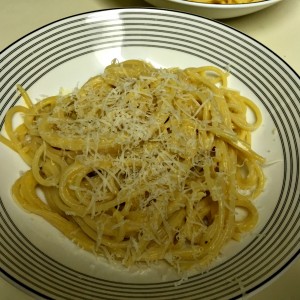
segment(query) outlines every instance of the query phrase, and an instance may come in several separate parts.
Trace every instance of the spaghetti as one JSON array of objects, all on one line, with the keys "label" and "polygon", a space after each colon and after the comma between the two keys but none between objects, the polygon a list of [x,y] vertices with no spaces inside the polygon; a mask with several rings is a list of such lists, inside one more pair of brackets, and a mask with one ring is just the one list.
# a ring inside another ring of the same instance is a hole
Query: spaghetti
[{"label": "spaghetti", "polygon": [[194,2],[210,4],[244,4],[255,3],[265,1],[267,0],[189,0],[187,1]]},{"label": "spaghetti", "polygon": [[[157,69],[144,61],[130,60],[120,63],[115,61],[105,69],[104,73],[91,78],[80,88],[66,95],[51,96],[34,105],[24,89],[18,86],[27,106],[14,106],[6,113],[5,130],[8,137],[0,136],[0,141],[18,153],[30,167],[15,183],[12,188],[13,197],[25,209],[44,218],[70,239],[88,251],[116,260],[127,266],[142,262],[148,263],[165,261],[178,270],[208,266],[219,254],[223,246],[231,239],[239,240],[243,233],[251,231],[257,223],[258,213],[252,201],[263,191],[264,178],[261,168],[264,159],[251,149],[251,132],[258,128],[262,120],[260,111],[252,101],[227,87],[227,73],[213,66],[181,69],[177,68]],[[13,119],[18,112],[25,116],[22,124],[14,128]],[[255,114],[255,121],[250,123],[246,115],[249,110]],[[235,216],[238,208],[246,212],[244,217],[239,219]],[[46,200],[40,198],[36,188],[43,190]]]}]

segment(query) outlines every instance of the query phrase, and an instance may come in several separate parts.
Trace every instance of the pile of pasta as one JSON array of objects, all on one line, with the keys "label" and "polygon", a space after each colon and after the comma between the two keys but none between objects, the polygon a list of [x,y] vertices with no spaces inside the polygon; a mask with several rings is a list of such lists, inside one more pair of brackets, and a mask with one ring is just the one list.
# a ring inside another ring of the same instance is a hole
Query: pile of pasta
[{"label": "pile of pasta", "polygon": [[[251,149],[251,134],[262,122],[260,110],[253,102],[236,91],[227,87],[228,72],[212,66],[185,68],[156,68],[142,60],[128,60],[123,62],[113,61],[101,74],[91,78],[81,87],[69,93],[48,97],[34,104],[24,89],[18,86],[27,106],[13,106],[7,113],[5,123],[7,137],[1,136],[1,141],[18,153],[30,167],[13,185],[12,193],[17,202],[26,210],[42,217],[82,248],[127,266],[166,262],[179,271],[207,267],[218,257],[225,244],[232,239],[239,240],[243,233],[251,231],[257,223],[258,213],[253,201],[264,189],[264,177],[262,170],[263,158]],[[23,122],[15,127],[13,119],[16,114],[22,114]],[[256,116],[252,122],[247,121],[247,110]],[[236,217],[237,210],[244,211],[241,218]]]},{"label": "pile of pasta", "polygon": [[187,1],[194,2],[204,3],[211,4],[245,4],[259,2],[266,1],[264,0],[189,0]]}]

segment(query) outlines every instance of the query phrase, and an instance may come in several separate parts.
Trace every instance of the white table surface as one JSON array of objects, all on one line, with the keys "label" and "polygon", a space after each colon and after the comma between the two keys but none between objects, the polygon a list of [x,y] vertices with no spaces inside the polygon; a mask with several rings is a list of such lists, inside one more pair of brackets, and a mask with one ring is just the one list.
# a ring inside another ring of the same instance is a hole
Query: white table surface
[{"label": "white table surface", "polygon": [[[32,0],[0,0],[0,51],[19,38],[35,29],[48,23],[70,15],[95,10],[118,7],[146,7],[151,5],[141,0]],[[281,0],[283,1],[269,8],[253,14],[233,19],[222,20],[222,22],[231,26],[249,35],[265,45],[281,57],[300,75],[300,0]],[[300,299],[300,258],[298,261],[289,266],[284,272],[265,287],[252,296],[246,298],[253,300],[296,300]],[[0,300],[32,300],[33,298],[9,283],[0,278]]]}]

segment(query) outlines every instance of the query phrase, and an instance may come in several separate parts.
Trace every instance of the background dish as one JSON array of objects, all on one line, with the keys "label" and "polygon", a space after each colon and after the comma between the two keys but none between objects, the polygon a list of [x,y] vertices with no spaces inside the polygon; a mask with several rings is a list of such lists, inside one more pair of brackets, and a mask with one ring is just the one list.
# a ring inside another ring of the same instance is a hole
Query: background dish
[{"label": "background dish", "polygon": [[223,19],[237,17],[253,13],[266,8],[277,3],[282,0],[266,0],[259,2],[252,3],[246,4],[233,4],[229,5],[217,4],[207,4],[203,3],[191,2],[184,0],[146,0],[146,2],[158,7],[178,10],[191,13],[198,14],[204,17],[215,19]]},{"label": "background dish", "polygon": [[[40,29],[18,41],[1,53],[3,69],[1,84],[1,121],[7,108],[18,100],[14,86],[17,82],[23,84],[34,97],[57,92],[59,87],[72,88],[100,70],[113,59],[141,58],[162,66],[174,66],[174,60],[179,67],[198,64],[215,64],[222,67],[229,67],[233,75],[232,86],[255,98],[265,112],[266,120],[265,129],[255,139],[257,148],[271,160],[283,159],[283,161],[272,165],[268,172],[274,173],[273,166],[279,175],[271,184],[278,189],[269,190],[272,201],[262,208],[262,220],[258,229],[258,234],[233,247],[229,247],[222,261],[208,273],[195,276],[180,285],[165,278],[159,283],[149,274],[144,274],[142,282],[137,282],[134,274],[129,278],[117,270],[112,270],[104,275],[96,266],[99,262],[93,262],[91,257],[73,247],[65,239],[39,219],[29,216],[11,202],[9,191],[12,182],[25,166],[8,150],[1,146],[1,171],[8,175],[1,183],[0,190],[2,202],[2,224],[5,229],[5,250],[6,260],[3,268],[7,276],[34,293],[50,297],[67,296],[71,297],[80,291],[82,296],[100,295],[114,299],[137,297],[147,293],[155,297],[173,298],[178,294],[192,298],[207,295],[237,297],[242,294],[241,283],[245,292],[251,292],[276,275],[294,259],[299,249],[299,209],[297,184],[299,179],[299,134],[297,130],[299,109],[299,78],[283,61],[266,48],[242,34],[215,22],[182,13],[142,9],[125,9],[86,14],[64,19]],[[265,143],[261,146],[260,139],[263,135]],[[270,133],[267,141],[265,133]],[[10,158],[10,168],[7,162]]]}]

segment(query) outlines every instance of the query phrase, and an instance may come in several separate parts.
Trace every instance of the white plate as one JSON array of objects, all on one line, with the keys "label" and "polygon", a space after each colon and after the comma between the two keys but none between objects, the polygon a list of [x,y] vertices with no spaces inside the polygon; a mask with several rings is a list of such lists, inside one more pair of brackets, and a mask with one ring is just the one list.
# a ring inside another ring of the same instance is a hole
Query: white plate
[{"label": "white plate", "polygon": [[60,88],[71,89],[98,73],[116,57],[119,61],[133,58],[146,60],[157,66],[169,67],[174,66],[182,67],[208,65],[229,69],[232,75],[228,84],[254,100],[262,110],[264,121],[262,126],[254,135],[254,149],[264,156],[269,164],[264,170],[267,178],[265,191],[256,202],[260,215],[259,223],[255,231],[240,243],[229,243],[219,260],[208,272],[196,275],[181,283],[171,271],[160,268],[129,271],[96,258],[91,254],[79,249],[42,219],[23,211],[11,198],[10,189],[13,183],[26,166],[17,155],[1,144],[0,168],[1,176],[0,186],[1,208],[1,260],[2,276],[36,297],[74,299],[141,299],[148,298],[171,299],[204,299],[237,298],[254,292],[278,275],[295,259],[299,251],[300,230],[299,173],[299,122],[300,78],[286,63],[270,50],[242,33],[214,21],[197,16],[179,12],[156,9],[115,9],[83,14],[63,19],[39,29],[22,38],[1,52],[0,95],[0,123],[2,128],[5,112],[21,100],[14,86],[18,83],[24,85],[33,99],[40,99],[45,95],[57,94]]},{"label": "white plate", "polygon": [[237,17],[253,13],[259,11],[277,3],[282,0],[263,0],[259,2],[250,3],[246,4],[232,4],[228,5],[220,4],[209,4],[194,2],[190,2],[186,0],[146,0],[146,2],[158,7],[172,9],[187,12],[214,19],[223,19]]}]

